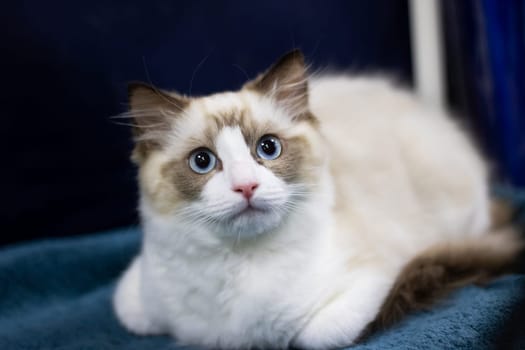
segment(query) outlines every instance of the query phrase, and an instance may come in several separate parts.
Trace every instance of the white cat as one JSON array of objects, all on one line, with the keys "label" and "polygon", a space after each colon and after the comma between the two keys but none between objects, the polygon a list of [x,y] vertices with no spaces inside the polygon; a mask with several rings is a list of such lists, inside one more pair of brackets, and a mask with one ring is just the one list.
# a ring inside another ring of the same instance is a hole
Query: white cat
[{"label": "white cat", "polygon": [[247,348],[252,347],[324,349],[351,345],[374,319],[403,267],[418,255],[437,244],[494,239],[494,249],[512,252],[509,235],[487,236],[490,223],[486,165],[462,131],[444,112],[424,106],[410,93],[380,79],[329,76],[307,77],[301,52],[293,51],[241,90],[192,99],[138,84],[130,86],[131,115],[136,122],[134,159],[139,166],[140,206],[144,234],[142,249],[118,284],[114,299],[116,314],[127,329],[139,334],[171,334],[181,343],[220,348]]}]

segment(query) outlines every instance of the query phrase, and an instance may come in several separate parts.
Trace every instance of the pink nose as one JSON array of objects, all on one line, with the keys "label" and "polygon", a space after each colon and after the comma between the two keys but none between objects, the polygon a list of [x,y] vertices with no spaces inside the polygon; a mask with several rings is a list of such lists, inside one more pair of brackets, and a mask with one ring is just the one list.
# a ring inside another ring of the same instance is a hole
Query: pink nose
[{"label": "pink nose", "polygon": [[234,186],[232,190],[236,192],[242,193],[243,195],[246,199],[250,199],[257,188],[259,184],[254,182],[250,182],[252,183],[248,183]]}]

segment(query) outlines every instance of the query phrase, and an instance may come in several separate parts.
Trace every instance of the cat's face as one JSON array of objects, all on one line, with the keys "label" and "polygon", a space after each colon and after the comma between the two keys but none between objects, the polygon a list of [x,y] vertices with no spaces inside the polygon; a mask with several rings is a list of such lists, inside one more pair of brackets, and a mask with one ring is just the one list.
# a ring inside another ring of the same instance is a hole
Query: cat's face
[{"label": "cat's face", "polygon": [[140,182],[143,199],[160,215],[172,216],[177,220],[185,220],[190,224],[207,226],[219,235],[239,239],[271,231],[283,223],[293,210],[299,210],[318,181],[325,157],[317,121],[308,110],[307,89],[304,64],[300,53],[294,52],[284,57],[268,71],[237,92],[230,92],[190,99],[142,85],[134,85],[130,90],[131,114],[135,119],[136,146],[134,156],[140,167]]}]

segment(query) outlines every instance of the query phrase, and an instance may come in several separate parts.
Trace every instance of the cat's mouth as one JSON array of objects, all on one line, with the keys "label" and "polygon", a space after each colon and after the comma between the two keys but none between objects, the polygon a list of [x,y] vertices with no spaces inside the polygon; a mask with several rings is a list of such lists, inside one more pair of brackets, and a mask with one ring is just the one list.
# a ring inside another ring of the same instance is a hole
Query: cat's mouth
[{"label": "cat's mouth", "polygon": [[268,211],[267,210],[260,208],[257,207],[250,203],[247,203],[245,207],[234,213],[231,217],[232,220],[242,217],[251,217],[259,215],[264,214]]},{"label": "cat's mouth", "polygon": [[238,203],[236,208],[232,208],[228,216],[223,217],[223,221],[225,225],[225,229],[221,233],[238,239],[240,237],[253,237],[273,229],[279,225],[281,221],[281,217],[274,208],[265,203],[246,202]]}]

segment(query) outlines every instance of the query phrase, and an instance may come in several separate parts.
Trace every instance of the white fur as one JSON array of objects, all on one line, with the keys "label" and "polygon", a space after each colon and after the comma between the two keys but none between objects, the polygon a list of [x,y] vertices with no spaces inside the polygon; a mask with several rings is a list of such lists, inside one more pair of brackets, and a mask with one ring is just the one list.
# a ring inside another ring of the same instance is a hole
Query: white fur
[{"label": "white fur", "polygon": [[[321,349],[350,345],[377,313],[401,266],[422,250],[435,243],[485,233],[488,225],[488,201],[485,166],[461,130],[442,112],[421,105],[413,96],[378,79],[338,77],[320,77],[310,81],[310,107],[321,123],[323,135],[332,158],[330,165],[321,169],[321,181],[289,211],[283,210],[298,189],[288,185],[253,160],[238,128],[224,128],[216,140],[217,152],[225,167],[205,185],[201,200],[189,212],[200,211],[203,215],[193,221],[181,215],[159,215],[144,196],[140,202],[145,234],[142,251],[120,281],[114,299],[117,315],[126,327],[139,334],[171,333],[180,343],[199,344],[215,348],[247,348],[251,346],[281,348],[292,345],[304,348]],[[270,102],[250,92],[217,94],[191,106],[187,119],[193,121],[181,126],[178,133],[189,137],[205,125],[202,112],[249,104],[259,119],[280,117],[281,123],[287,123]],[[255,180],[260,184],[253,198],[254,206],[269,211],[246,217],[237,223],[224,224],[221,218],[239,212],[246,204],[241,194],[231,191],[232,183]],[[179,148],[174,137],[173,151]]]}]

